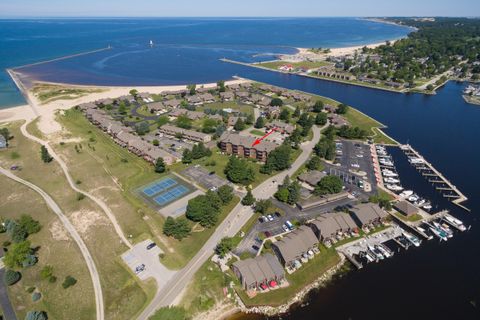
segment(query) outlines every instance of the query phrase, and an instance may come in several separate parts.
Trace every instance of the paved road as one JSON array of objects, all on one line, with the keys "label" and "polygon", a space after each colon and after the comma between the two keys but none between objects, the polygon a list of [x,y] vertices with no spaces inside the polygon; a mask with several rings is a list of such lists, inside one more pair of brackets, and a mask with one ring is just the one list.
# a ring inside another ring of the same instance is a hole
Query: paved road
[{"label": "paved road", "polygon": [[32,135],[27,131],[26,127],[31,122],[27,121],[21,127],[21,131],[23,135],[27,138],[40,144],[45,146],[48,150],[51,156],[55,159],[62,169],[67,180],[71,188],[75,191],[84,195],[97,204],[104,212],[111,222],[117,234],[126,246],[131,249],[132,245],[127,239],[123,233],[120,226],[117,221],[115,216],[107,205],[103,201],[87,192],[80,189],[77,186],[70,174],[67,166],[65,162],[55,152],[48,142],[40,139]]},{"label": "paved road", "polygon": [[[162,290],[158,291],[155,297],[138,318],[141,320],[145,320],[156,311],[158,308],[171,305],[177,302],[178,298],[202,264],[211,256],[216,245],[223,237],[232,236],[239,232],[241,228],[251,217],[254,213],[253,208],[244,206],[239,203],[231,212],[227,217],[217,228],[210,238],[201,249],[184,268],[175,274]],[[311,154],[314,147],[320,139],[322,127],[313,126],[313,139],[301,145],[302,152],[289,169],[278,174],[265,181],[252,191],[253,195],[258,199],[267,199],[273,196],[277,189],[278,182],[282,182],[286,175],[292,175],[307,161]]]},{"label": "paved road", "polygon": [[93,259],[87,247],[75,228],[68,219],[54,200],[44,191],[37,186],[29,182],[18,177],[7,170],[0,168],[0,173],[15,181],[20,183],[30,188],[40,194],[50,208],[58,217],[67,231],[75,242],[76,242],[84,258],[91,276],[95,295],[96,309],[96,320],[104,320],[104,303],[102,290],[99,275]]},{"label": "paved road", "polygon": [[9,298],[5,282],[3,281],[5,272],[4,268],[0,269],[0,302],[1,308],[3,312],[3,318],[6,320],[15,320],[17,319]]}]

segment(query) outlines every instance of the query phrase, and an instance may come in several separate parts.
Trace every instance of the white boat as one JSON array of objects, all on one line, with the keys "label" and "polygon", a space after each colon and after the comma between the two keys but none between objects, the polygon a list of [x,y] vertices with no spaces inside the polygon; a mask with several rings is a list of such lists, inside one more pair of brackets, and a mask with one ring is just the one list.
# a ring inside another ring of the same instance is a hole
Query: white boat
[{"label": "white boat", "polygon": [[425,229],[419,226],[414,227],[420,232],[426,235],[429,241],[430,240],[433,238],[431,235],[427,234]]},{"label": "white boat", "polygon": [[393,256],[393,252],[392,252],[382,244],[378,244],[380,245],[375,246],[377,250],[378,250],[387,258],[389,258]]},{"label": "white boat", "polygon": [[440,231],[442,231],[446,234],[447,238],[451,238],[453,237],[453,233],[450,228],[446,228],[439,223],[435,221],[433,221],[433,225]]},{"label": "white boat", "polygon": [[413,202],[417,201],[419,199],[418,195],[415,194],[411,195],[409,198],[408,196],[408,201]]},{"label": "white boat", "polygon": [[152,41],[151,39],[149,43],[150,47],[154,47],[152,46],[154,45],[153,40]]},{"label": "white boat", "polygon": [[428,211],[432,209],[432,205],[431,204],[427,202],[427,203],[422,206],[422,208]]},{"label": "white boat", "polygon": [[402,232],[402,233],[405,238],[416,247],[419,247],[421,243],[421,242],[417,237],[412,234],[409,233],[405,231]]},{"label": "white boat", "polygon": [[365,256],[369,262],[374,262],[376,260],[376,256],[371,253],[368,250],[365,255]]},{"label": "white boat", "polygon": [[450,215],[446,214],[444,217],[445,221],[449,223],[458,229],[462,231],[463,231],[467,230],[462,221]]},{"label": "white boat", "polygon": [[390,171],[382,171],[382,175],[385,177],[398,177],[398,174],[395,173]]},{"label": "white boat", "polygon": [[411,190],[407,190],[403,191],[400,195],[400,197],[406,198],[411,196],[411,194],[412,196],[414,192]]},{"label": "white boat", "polygon": [[421,158],[416,157],[412,157],[407,160],[412,164],[424,164],[425,162],[425,160]]},{"label": "white boat", "polygon": [[400,180],[390,177],[386,177],[385,179],[384,177],[384,181],[387,183],[394,184],[400,183]]},{"label": "white boat", "polygon": [[368,248],[376,257],[377,258],[380,260],[383,260],[384,258],[383,254],[378,250],[372,246],[370,245],[368,245]]},{"label": "white boat", "polygon": [[427,201],[424,199],[420,199],[414,203],[416,206],[420,207]]},{"label": "white boat", "polygon": [[386,184],[386,188],[392,191],[402,191],[403,189],[404,188],[400,186],[395,184]]},{"label": "white boat", "polygon": [[433,227],[429,227],[430,231],[436,236],[440,239],[444,241],[447,241],[448,239],[447,235],[445,234],[440,230],[432,226]]}]

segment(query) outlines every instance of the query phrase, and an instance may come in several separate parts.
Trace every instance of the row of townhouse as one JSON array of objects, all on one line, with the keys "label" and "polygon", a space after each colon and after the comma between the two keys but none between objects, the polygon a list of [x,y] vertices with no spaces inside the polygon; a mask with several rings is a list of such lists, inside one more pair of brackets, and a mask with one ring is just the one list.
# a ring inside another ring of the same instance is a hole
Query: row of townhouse
[{"label": "row of townhouse", "polygon": [[121,146],[126,148],[131,152],[143,158],[148,162],[155,163],[158,158],[163,158],[166,164],[170,165],[176,162],[179,159],[162,149],[142,140],[140,137],[134,134],[132,129],[123,125],[122,123],[114,120],[102,110],[96,109],[86,105],[82,105],[78,107],[85,112],[87,119],[112,137],[115,142]]},{"label": "row of townhouse", "polygon": [[208,134],[203,133],[191,130],[189,130],[166,124],[164,125],[158,129],[160,133],[162,133],[169,136],[182,136],[182,138],[196,142],[207,143],[211,141],[212,140],[212,136]]}]

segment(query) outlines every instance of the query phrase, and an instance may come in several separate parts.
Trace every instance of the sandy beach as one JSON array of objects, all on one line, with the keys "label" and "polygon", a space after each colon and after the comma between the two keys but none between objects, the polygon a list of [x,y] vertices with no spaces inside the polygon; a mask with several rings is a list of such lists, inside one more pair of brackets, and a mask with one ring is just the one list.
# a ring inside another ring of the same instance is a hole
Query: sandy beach
[{"label": "sandy beach", "polygon": [[[79,88],[101,89],[103,91],[88,94],[77,99],[65,100],[60,99],[48,103],[42,104],[36,96],[29,90],[25,90],[19,86],[19,89],[26,95],[26,99],[30,104],[0,110],[0,122],[7,122],[19,120],[32,120],[38,115],[40,118],[38,125],[39,129],[46,135],[52,134],[61,131],[62,129],[59,123],[55,121],[55,113],[59,110],[66,110],[83,103],[92,102],[100,99],[121,97],[123,95],[128,95],[130,90],[134,89],[140,92],[146,92],[156,94],[168,91],[173,91],[186,89],[186,85],[158,86],[117,87],[99,86],[86,86],[57,83],[47,83],[64,87]],[[226,85],[238,84],[250,81],[243,79],[225,81]],[[218,85],[215,83],[209,83],[205,84],[197,84],[197,88],[203,87],[206,88],[213,88]]]}]

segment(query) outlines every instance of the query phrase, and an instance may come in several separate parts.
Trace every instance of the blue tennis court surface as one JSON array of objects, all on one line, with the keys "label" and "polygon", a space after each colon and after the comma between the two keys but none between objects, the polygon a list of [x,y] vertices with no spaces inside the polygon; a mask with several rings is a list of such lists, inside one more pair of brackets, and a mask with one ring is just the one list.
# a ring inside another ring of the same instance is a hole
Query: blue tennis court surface
[{"label": "blue tennis court surface", "polygon": [[189,191],[190,190],[186,187],[182,185],[179,185],[175,187],[167,191],[166,191],[155,197],[153,199],[158,205],[162,206],[166,204],[167,203],[179,198]]},{"label": "blue tennis court surface", "polygon": [[177,183],[178,182],[171,178],[166,178],[164,179],[156,182],[146,187],[142,190],[144,194],[150,197],[161,192],[166,190],[171,187],[177,184]]}]

